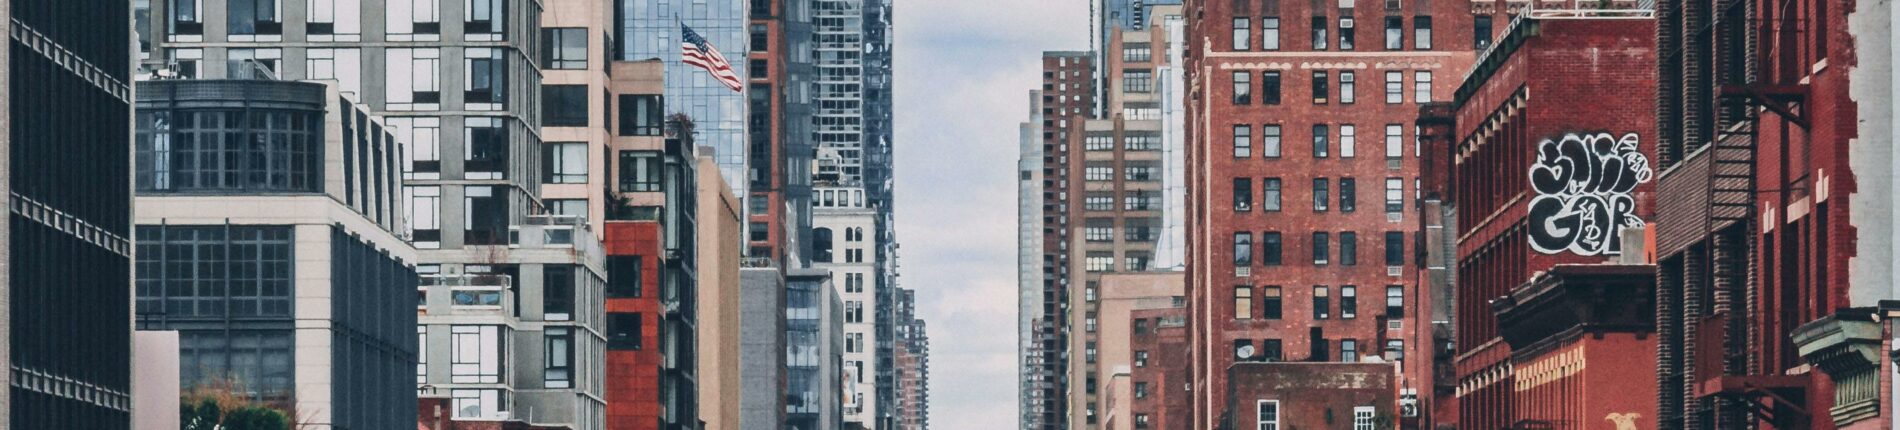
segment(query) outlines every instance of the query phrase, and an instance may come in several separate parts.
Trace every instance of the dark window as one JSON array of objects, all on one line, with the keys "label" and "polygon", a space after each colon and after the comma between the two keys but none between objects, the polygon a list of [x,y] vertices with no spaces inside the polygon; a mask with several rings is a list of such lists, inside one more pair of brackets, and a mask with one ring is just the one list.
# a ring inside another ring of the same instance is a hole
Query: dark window
[{"label": "dark window", "polygon": [[508,222],[508,209],[507,198],[508,188],[495,186],[470,186],[464,188],[466,209],[468,216],[465,234],[465,243],[475,245],[501,245],[507,243]]},{"label": "dark window", "polygon": [[661,135],[663,123],[662,100],[661,95],[619,95],[619,135],[624,136],[657,136]]},{"label": "dark window", "polygon": [[470,34],[489,33],[502,33],[505,29],[505,0],[469,0],[467,13],[468,19],[465,24],[465,32]]},{"label": "dark window", "polygon": [[170,11],[169,16],[171,23],[169,27],[169,34],[176,35],[203,35],[203,22],[198,9],[198,2],[190,0],[176,0],[167,2]]},{"label": "dark window", "polygon": [[749,79],[765,79],[769,77],[768,61],[761,59],[749,59],[747,69]]},{"label": "dark window", "polygon": [[1340,317],[1343,319],[1351,319],[1356,317],[1357,300],[1356,287],[1348,285],[1340,287]]},{"label": "dark window", "polygon": [[610,312],[608,316],[608,350],[643,350],[642,317],[641,313],[632,313]]},{"label": "dark window", "polygon": [[1357,255],[1357,239],[1356,232],[1339,232],[1340,250],[1340,264],[1346,266],[1352,266],[1356,265]]},{"label": "dark window", "polygon": [[163,315],[166,319],[290,317],[293,291],[292,231],[286,226],[141,226],[137,228],[138,259],[137,282],[137,314],[142,315]]},{"label": "dark window", "polygon": [[1311,86],[1313,103],[1317,105],[1323,105],[1328,103],[1330,90],[1328,73],[1324,71],[1316,71],[1312,73]]},{"label": "dark window", "polygon": [[606,296],[610,298],[622,298],[641,297],[643,293],[642,285],[643,263],[640,256],[633,256],[617,255],[608,257],[606,262],[608,273]]},{"label": "dark window", "polygon": [[588,126],[589,93],[585,85],[543,85],[543,126]]},{"label": "dark window", "polygon": [[1314,232],[1310,242],[1313,264],[1317,266],[1321,266],[1329,264],[1330,239],[1330,234],[1326,232]]},{"label": "dark window", "polygon": [[1274,286],[1262,287],[1263,292],[1262,309],[1262,317],[1265,319],[1281,319],[1283,316],[1283,306],[1282,291],[1280,287]]},{"label": "dark window", "polygon": [[1238,232],[1234,234],[1234,262],[1235,266],[1247,266],[1251,265],[1252,259],[1252,234],[1248,232]]},{"label": "dark window", "polygon": [[468,152],[464,166],[465,172],[470,173],[478,172],[491,173],[495,176],[486,179],[498,179],[508,169],[509,141],[506,130],[497,118],[472,118],[466,121],[467,143]]},{"label": "dark window", "polygon": [[1329,141],[1330,134],[1330,126],[1323,124],[1317,124],[1313,126],[1312,141],[1312,147],[1314,158],[1327,158],[1330,145]]},{"label": "dark window", "polygon": [[1262,346],[1263,344],[1261,355],[1262,361],[1271,362],[1279,362],[1284,360],[1284,355],[1282,341],[1279,339],[1263,339]]},{"label": "dark window", "polygon": [[749,27],[750,43],[750,50],[754,52],[762,52],[770,50],[768,27],[763,24],[754,24]]},{"label": "dark window", "polygon": [[202,110],[140,111],[136,121],[136,188],[141,192],[204,191],[277,191],[322,192],[324,145],[321,141],[321,119],[314,112],[261,109],[247,111]]},{"label": "dark window", "polygon": [[243,381],[242,395],[277,398],[293,395],[294,362],[292,330],[185,330],[179,332],[179,382],[185,387],[205,386],[227,380]]},{"label": "dark window", "polygon": [[1492,39],[1492,17],[1487,15],[1474,16],[1473,27],[1474,25],[1474,48],[1478,51],[1482,52],[1490,46]]},{"label": "dark window", "polygon": [[1316,16],[1311,18],[1311,35],[1312,49],[1316,51],[1321,51],[1327,48],[1328,32],[1328,19],[1324,16]]},{"label": "dark window", "polygon": [[576,266],[568,265],[544,265],[543,270],[543,312],[549,315],[547,319],[556,320],[555,314],[565,314],[566,318],[561,320],[571,320],[574,308],[576,288]]},{"label": "dark window", "polygon": [[230,0],[227,5],[229,34],[236,35],[277,35],[282,33],[282,26],[277,11],[278,7],[277,0]]},{"label": "dark window", "polygon": [[828,263],[833,261],[833,231],[828,228],[815,228],[813,231],[813,252],[812,262]]},{"label": "dark window", "polygon": [[1339,210],[1342,212],[1353,212],[1356,207],[1356,180],[1353,178],[1339,178]]},{"label": "dark window", "polygon": [[1400,266],[1404,264],[1404,234],[1401,232],[1385,232],[1385,262],[1387,266]]},{"label": "dark window", "polygon": [[1263,72],[1263,89],[1262,96],[1263,104],[1270,105],[1278,105],[1281,101],[1281,77],[1280,72],[1276,71]]},{"label": "dark window", "polygon": [[1312,309],[1314,319],[1326,319],[1330,318],[1330,308],[1331,306],[1328,288],[1323,286],[1313,286]]},{"label": "dark window", "polygon": [[1282,240],[1280,232],[1262,232],[1262,259],[1263,265],[1270,266],[1282,265]]},{"label": "dark window", "polygon": [[1385,317],[1395,319],[1404,317],[1404,292],[1402,286],[1391,285],[1386,287]]},{"label": "dark window", "polygon": [[1339,36],[1340,40],[1339,47],[1340,50],[1354,50],[1356,46],[1356,30],[1355,21],[1352,17],[1353,12],[1353,8],[1340,8],[1341,17],[1339,20]]},{"label": "dark window", "polygon": [[1330,360],[1329,343],[1324,336],[1323,328],[1315,326],[1309,328],[1309,361],[1323,362]]},{"label": "dark window", "polygon": [[1233,180],[1233,200],[1234,210],[1238,212],[1246,212],[1251,210],[1252,202],[1252,183],[1250,178],[1237,178]]},{"label": "dark window", "polygon": [[653,192],[660,191],[661,179],[661,154],[656,151],[619,151],[618,173],[619,191],[624,192]]},{"label": "dark window", "polygon": [[586,28],[544,28],[542,38],[543,57],[542,62],[544,67],[548,69],[565,69],[570,70],[587,68],[588,42],[588,33]]},{"label": "dark window", "polygon": [[500,50],[480,50],[492,52],[490,57],[484,58],[467,58],[470,69],[468,73],[469,79],[468,88],[465,92],[465,103],[504,103],[506,99],[507,68],[505,58],[501,57]]},{"label": "dark window", "polygon": [[1314,212],[1324,212],[1328,210],[1329,194],[1329,180],[1325,178],[1313,178],[1312,199]]}]

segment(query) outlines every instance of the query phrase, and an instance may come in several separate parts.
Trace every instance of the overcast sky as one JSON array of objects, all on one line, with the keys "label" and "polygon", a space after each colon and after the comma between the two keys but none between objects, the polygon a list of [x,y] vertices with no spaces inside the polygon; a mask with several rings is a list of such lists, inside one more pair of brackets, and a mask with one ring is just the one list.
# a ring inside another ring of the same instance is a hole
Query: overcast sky
[{"label": "overcast sky", "polygon": [[1027,119],[1029,90],[1039,87],[1039,54],[1046,50],[1086,50],[1088,0],[897,0],[895,7],[895,101],[896,203],[902,286],[917,290],[920,312],[927,322],[931,343],[930,413],[933,427],[946,430],[1015,428],[1017,397],[1015,350],[1015,171],[1019,124]]}]

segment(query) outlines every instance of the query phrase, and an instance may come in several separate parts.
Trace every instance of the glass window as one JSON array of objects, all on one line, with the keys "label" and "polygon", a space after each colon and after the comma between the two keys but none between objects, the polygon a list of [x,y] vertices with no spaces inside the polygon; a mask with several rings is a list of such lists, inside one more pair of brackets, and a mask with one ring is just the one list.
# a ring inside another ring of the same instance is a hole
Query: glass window
[{"label": "glass window", "polygon": [[1330,93],[1328,72],[1322,71],[1313,71],[1311,78],[1311,85],[1313,101],[1314,105],[1323,105],[1328,103]]},{"label": "glass window", "polygon": [[544,144],[543,161],[543,167],[546,172],[543,182],[553,184],[571,184],[586,183],[588,174],[587,144],[583,142],[552,142]]},{"label": "glass window", "polygon": [[1432,73],[1428,71],[1414,71],[1414,101],[1421,104],[1430,102],[1432,98]]},{"label": "glass window", "polygon": [[1385,314],[1385,318],[1397,319],[1405,317],[1404,306],[1404,291],[1403,286],[1391,285],[1386,287]]},{"label": "glass window", "polygon": [[1386,232],[1385,237],[1385,261],[1387,266],[1402,266],[1404,263],[1404,234],[1401,232]]},{"label": "glass window", "polygon": [[221,383],[225,379],[244,382],[243,392],[235,394],[255,396],[289,397],[294,394],[294,370],[293,335],[291,330],[244,330],[238,331],[208,330],[187,330],[179,332],[179,382],[186,387]]},{"label": "glass window", "polygon": [[638,350],[643,349],[643,336],[642,327],[643,323],[642,314],[635,312],[609,312],[607,316],[608,330],[607,336],[608,340],[608,350]]},{"label": "glass window", "polygon": [[1428,16],[1418,16],[1414,18],[1414,48],[1418,50],[1428,50],[1432,49],[1432,18]]},{"label": "glass window", "polygon": [[[467,48],[465,52],[465,104],[500,104],[506,101],[507,64],[502,50],[498,48]],[[470,110],[485,110],[498,107],[479,107],[470,106]]]},{"label": "glass window", "polygon": [[1233,126],[1233,156],[1236,158],[1247,158],[1252,156],[1251,126],[1242,124]]},{"label": "glass window", "polygon": [[1389,178],[1386,180],[1385,205],[1385,213],[1400,213],[1403,209],[1403,181],[1398,178]]},{"label": "glass window", "polygon": [[280,5],[277,0],[227,0],[228,34],[233,35],[279,35],[283,32],[280,17]]},{"label": "glass window", "polygon": [[322,190],[324,143],[320,140],[322,121],[316,112],[256,108],[247,110],[206,109],[141,111],[135,118],[135,186],[141,192],[252,191],[318,192]]},{"label": "glass window", "polygon": [[1340,264],[1344,266],[1355,266],[1357,258],[1357,239],[1356,232],[1342,232],[1339,234],[1340,248]]},{"label": "glass window", "polygon": [[1356,179],[1352,178],[1341,178],[1339,181],[1339,210],[1342,212],[1353,212],[1356,208]]},{"label": "glass window", "polygon": [[1248,232],[1236,232],[1234,235],[1234,244],[1233,249],[1235,266],[1249,266],[1252,262],[1252,234]]},{"label": "glass window", "polygon": [[1398,124],[1388,124],[1385,128],[1385,154],[1387,159],[1397,159],[1402,157],[1403,153],[1403,127]]},{"label": "glass window", "polygon": [[137,310],[142,314],[162,314],[173,320],[244,318],[265,318],[286,319],[292,316],[293,273],[291,228],[286,226],[147,226],[136,228],[137,262],[141,270],[136,271]]},{"label": "glass window", "polygon": [[465,16],[465,32],[470,34],[493,33],[501,33],[505,31],[505,19],[507,15],[505,10],[506,0],[468,0]]},{"label": "glass window", "polygon": [[1251,72],[1237,71],[1231,74],[1233,80],[1232,85],[1232,103],[1236,105],[1245,105],[1251,103]]},{"label": "glass window", "polygon": [[543,85],[543,126],[571,126],[575,127],[588,126],[589,94],[586,85]]},{"label": "glass window", "polygon": [[175,0],[167,2],[169,10],[168,15],[173,23],[168,28],[168,35],[203,35],[203,23],[200,14],[202,0]]},{"label": "glass window", "polygon": [[1249,19],[1244,17],[1232,19],[1231,43],[1234,51],[1246,51],[1250,49],[1249,43],[1250,39]]},{"label": "glass window", "polygon": [[386,21],[387,34],[400,35],[422,34],[435,35],[440,34],[440,7],[439,0],[388,0],[387,4]]},{"label": "glass window", "polygon": [[1343,104],[1353,104],[1356,100],[1356,76],[1355,72],[1343,71],[1339,75],[1339,101]]},{"label": "glass window", "polygon": [[1264,266],[1277,266],[1282,264],[1282,240],[1280,232],[1262,232],[1262,249],[1263,253],[1262,260]]},{"label": "glass window", "polygon": [[1358,353],[1356,340],[1352,339],[1342,339],[1340,342],[1340,354],[1341,362],[1358,362]]},{"label": "glass window", "polygon": [[1261,184],[1263,189],[1261,207],[1261,211],[1281,211],[1282,183],[1280,178],[1263,178]]},{"label": "glass window", "polygon": [[1257,405],[1256,430],[1280,430],[1280,425],[1279,402],[1275,400],[1258,400]]},{"label": "glass window", "polygon": [[343,34],[352,35],[361,33],[361,19],[363,12],[360,0],[309,0],[307,7],[308,22],[306,28],[307,35],[320,35]]},{"label": "glass window", "polygon": [[501,118],[495,117],[467,117],[465,121],[465,148],[464,176],[468,179],[503,179],[508,169],[509,139]]},{"label": "glass window", "polygon": [[1356,317],[1357,300],[1356,291],[1356,287],[1348,285],[1340,287],[1340,315],[1342,319],[1352,319]]},{"label": "glass window", "polygon": [[543,65],[546,69],[569,70],[587,69],[588,61],[588,32],[586,28],[545,28],[542,35]]},{"label": "glass window", "polygon": [[439,248],[440,234],[440,186],[409,186],[405,188],[408,197],[406,208],[412,231],[412,241],[418,248],[431,249]]},{"label": "glass window", "polygon": [[619,183],[621,192],[655,192],[660,191],[661,171],[661,154],[656,151],[620,151],[619,158]]},{"label": "glass window", "polygon": [[1262,318],[1272,320],[1282,319],[1283,315],[1282,304],[1283,306],[1281,288],[1276,286],[1268,286],[1262,288]]},{"label": "glass window", "polygon": [[558,321],[572,320],[576,295],[576,266],[568,265],[551,265],[543,265],[543,311],[547,320]]},{"label": "glass window", "polygon": [[663,116],[663,104],[661,95],[620,95],[618,100],[619,112],[619,135],[624,136],[662,136]]},{"label": "glass window", "polygon": [[1315,266],[1322,266],[1330,264],[1330,234],[1326,232],[1313,232],[1310,244],[1312,255],[1312,261]]},{"label": "glass window", "polygon": [[1234,319],[1249,319],[1253,318],[1253,305],[1252,288],[1247,286],[1236,286],[1234,289]]},{"label": "glass window", "polygon": [[1323,16],[1316,16],[1311,19],[1311,33],[1312,50],[1319,51],[1327,50],[1328,30],[1328,19]]},{"label": "glass window", "polygon": [[1281,127],[1276,124],[1262,125],[1262,156],[1268,158],[1277,158],[1281,156]]},{"label": "glass window", "polygon": [[1329,192],[1329,179],[1325,178],[1313,178],[1312,196],[1313,212],[1324,212],[1328,210],[1328,203],[1330,199]]},{"label": "glass window", "polygon": [[1261,47],[1265,50],[1280,50],[1280,19],[1276,17],[1262,18],[1263,42]]},{"label": "glass window", "polygon": [[1476,15],[1473,21],[1474,49],[1481,52],[1489,48],[1492,41],[1492,17],[1488,15]]},{"label": "glass window", "polygon": [[574,351],[573,332],[571,328],[563,327],[548,327],[545,331],[545,362],[544,379],[546,388],[573,388]]},{"label": "glass window", "polygon": [[[386,102],[393,104],[439,104],[441,99],[439,82],[440,72],[440,51],[434,48],[414,49],[393,48],[386,51]],[[418,109],[424,107],[412,107]]]},{"label": "glass window", "polygon": [[1233,209],[1237,212],[1246,212],[1251,210],[1252,204],[1252,182],[1250,178],[1237,178],[1233,180],[1232,196],[1233,194]]},{"label": "glass window", "polygon": [[502,371],[502,355],[501,327],[491,325],[451,325],[451,383],[500,383]]},{"label": "glass window", "polygon": [[1314,158],[1328,158],[1330,145],[1328,141],[1330,133],[1330,126],[1323,124],[1317,124],[1313,126],[1312,141],[1312,151]]},{"label": "glass window", "polygon": [[1403,73],[1398,71],[1386,71],[1385,88],[1386,104],[1398,104],[1403,102]]},{"label": "glass window", "polygon": [[1324,286],[1314,286],[1312,290],[1312,314],[1315,319],[1329,319],[1331,307],[1329,289]]},{"label": "glass window", "polygon": [[1385,28],[1385,50],[1399,50],[1403,49],[1403,17],[1397,16],[1388,16],[1384,18]]},{"label": "glass window", "polygon": [[1152,71],[1147,69],[1130,69],[1123,72],[1123,91],[1131,93],[1148,93],[1153,90]]},{"label": "glass window", "polygon": [[1263,72],[1263,86],[1262,98],[1263,104],[1270,105],[1280,105],[1282,88],[1280,72],[1276,71]]}]

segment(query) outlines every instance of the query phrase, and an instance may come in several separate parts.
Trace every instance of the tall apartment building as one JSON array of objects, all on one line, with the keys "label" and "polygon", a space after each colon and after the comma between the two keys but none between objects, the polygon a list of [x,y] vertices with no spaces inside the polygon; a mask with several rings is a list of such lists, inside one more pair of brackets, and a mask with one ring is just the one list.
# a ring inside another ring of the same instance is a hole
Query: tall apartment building
[{"label": "tall apartment building", "polygon": [[[227,386],[243,395],[306,412],[308,420],[352,427],[404,427],[414,420],[415,387],[402,376],[413,371],[418,353],[409,333],[416,327],[416,311],[404,303],[417,286],[415,250],[397,235],[402,229],[399,161],[404,147],[382,123],[336,89],[334,80],[325,83],[260,80],[169,80],[138,83],[136,159],[138,267],[136,284],[138,329],[176,332],[181,386],[186,391]],[[232,135],[253,137],[269,146],[236,145]],[[247,161],[230,164],[212,161],[221,155]],[[204,149],[225,141],[222,151]]]},{"label": "tall apartment building", "polygon": [[929,340],[925,322],[915,314],[915,291],[901,288],[897,290],[896,311],[897,337],[895,359],[896,386],[895,428],[907,430],[926,430],[928,426],[929,394]]},{"label": "tall apartment building", "polygon": [[[658,96],[626,96],[624,100],[614,100],[608,90],[610,65],[615,60],[602,55],[612,38],[614,4],[609,0],[581,0],[576,1],[546,2],[538,31],[540,43],[536,64],[542,77],[542,85],[539,89],[543,102],[540,136],[543,142],[538,152],[542,171],[538,189],[547,213],[580,217],[586,220],[595,235],[601,234],[609,204],[603,191],[608,185],[608,143],[615,130],[614,118],[606,115],[611,106],[619,105],[639,118],[647,111],[659,112],[665,105]],[[657,134],[657,127],[643,131]]]},{"label": "tall apartment building", "polygon": [[881,250],[873,238],[877,225],[874,210],[867,206],[863,189],[819,187],[815,192],[813,262],[815,268],[828,270],[843,304],[844,361],[841,379],[844,386],[844,421],[847,426],[855,425],[868,429],[878,428],[879,417],[885,414],[877,400],[878,381],[876,375],[879,357],[874,345],[887,340],[881,338],[876,326],[876,310],[880,303],[876,282],[876,253]]},{"label": "tall apartment building", "polygon": [[742,77],[753,76],[749,69],[749,10],[745,0],[713,0],[697,2],[660,2],[644,0],[616,0],[613,56],[619,61],[659,59],[665,63],[665,115],[683,113],[694,121],[695,138],[700,146],[710,147],[724,179],[735,196],[748,196],[746,188],[751,182],[748,169],[748,92],[730,89],[711,77],[705,70],[680,62],[682,26],[689,27],[719,50],[730,63],[735,73]]},{"label": "tall apartment building", "polygon": [[10,209],[7,223],[0,227],[0,289],[7,297],[0,304],[7,341],[0,362],[9,368],[9,388],[0,400],[7,409],[0,427],[129,429],[132,423],[132,223],[132,69],[130,1],[99,1],[77,8],[55,0],[11,0],[0,6],[0,26],[10,35],[9,54],[0,54],[0,62],[9,68],[0,78],[0,113],[7,117],[0,125],[0,164],[7,168],[0,176],[0,191]]},{"label": "tall apartment building", "polygon": [[[1881,301],[1893,298],[1896,181],[1887,172],[1896,160],[1890,149],[1894,129],[1893,6],[1875,2],[1743,2],[1734,4],[1696,1],[1656,5],[1658,68],[1657,304],[1660,429],[1691,429],[1744,427],[1881,428],[1891,426],[1890,397],[1891,371],[1878,358],[1887,339],[1864,315]],[[1775,401],[1753,401],[1771,393]]]},{"label": "tall apartment building", "polygon": [[750,156],[750,189],[746,240],[749,245],[748,256],[783,262],[780,267],[807,267],[810,251],[812,165],[815,149],[810,139],[814,112],[813,97],[815,72],[812,64],[815,40],[813,36],[811,0],[751,0],[750,5],[747,103]]},{"label": "tall apartment building", "polygon": [[765,427],[781,427],[793,430],[844,429],[844,414],[850,381],[846,379],[844,305],[830,272],[824,269],[793,269],[786,272],[785,304],[785,334],[786,390],[783,394],[785,421],[765,423]]},{"label": "tall apartment building", "polygon": [[1067,424],[1069,319],[1071,250],[1068,207],[1074,199],[1069,190],[1071,175],[1069,165],[1071,134],[1079,136],[1093,99],[1089,53],[1083,52],[1044,52],[1042,59],[1042,89],[1030,91],[1030,121],[1020,125],[1018,201],[1019,218],[1018,237],[1024,251],[1018,254],[1019,304],[1020,424],[1023,429],[1063,429]]},{"label": "tall apartment building", "polygon": [[[1417,192],[1418,150],[1413,129],[1420,104],[1448,98],[1473,56],[1472,1],[1390,1],[1359,5],[1352,0],[1299,2],[1189,0],[1185,5],[1189,40],[1208,41],[1188,52],[1187,161],[1188,179],[1187,260],[1194,375],[1194,428],[1214,428],[1222,416],[1252,417],[1255,405],[1230,402],[1226,376],[1233,363],[1255,361],[1357,362],[1375,355],[1391,361],[1429,351],[1419,323],[1427,321],[1413,301],[1420,295],[1410,262],[1419,213],[1407,198]],[[1409,365],[1398,387],[1429,387],[1429,374]],[[1263,371],[1288,368],[1254,366]]]}]

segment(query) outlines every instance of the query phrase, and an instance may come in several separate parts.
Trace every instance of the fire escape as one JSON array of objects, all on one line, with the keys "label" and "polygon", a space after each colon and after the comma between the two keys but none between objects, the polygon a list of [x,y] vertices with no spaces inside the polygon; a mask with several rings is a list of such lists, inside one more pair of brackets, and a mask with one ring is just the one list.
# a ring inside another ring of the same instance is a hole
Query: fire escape
[{"label": "fire escape", "polygon": [[[1694,376],[1697,396],[1704,399],[1694,417],[1705,428],[1736,428],[1751,418],[1779,429],[1808,429],[1810,416],[1805,399],[1806,377],[1768,372],[1751,355],[1756,340],[1750,336],[1750,317],[1757,315],[1759,272],[1754,267],[1759,259],[1758,195],[1765,192],[1786,192],[1795,185],[1769,184],[1772,189],[1762,190],[1756,179],[1763,114],[1778,116],[1786,128],[1808,129],[1807,108],[1809,87],[1788,64],[1812,64],[1802,57],[1807,51],[1794,48],[1804,30],[1803,20],[1763,20],[1754,0],[1713,0],[1715,10],[1706,12],[1713,22],[1699,29],[1685,29],[1689,37],[1703,43],[1709,82],[1715,87],[1713,109],[1685,122],[1684,126],[1713,130],[1704,153],[1706,184],[1705,202],[1706,214],[1699,233],[1706,239],[1699,263],[1714,305],[1711,314],[1693,322],[1698,342]],[[1770,0],[1770,4],[1785,5],[1793,0]],[[1778,140],[1767,144],[1784,146],[1788,142]],[[1684,45],[1696,47],[1695,40]]]}]

